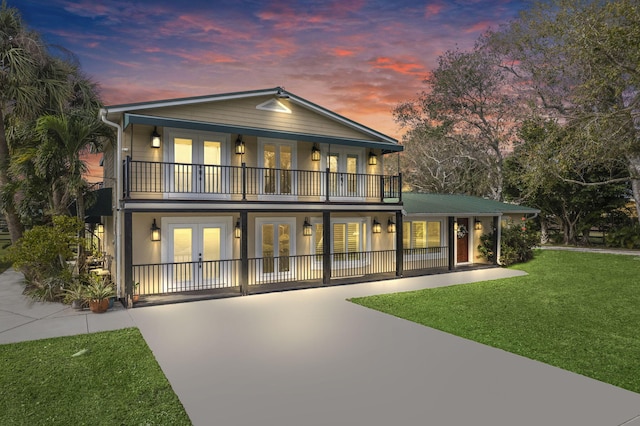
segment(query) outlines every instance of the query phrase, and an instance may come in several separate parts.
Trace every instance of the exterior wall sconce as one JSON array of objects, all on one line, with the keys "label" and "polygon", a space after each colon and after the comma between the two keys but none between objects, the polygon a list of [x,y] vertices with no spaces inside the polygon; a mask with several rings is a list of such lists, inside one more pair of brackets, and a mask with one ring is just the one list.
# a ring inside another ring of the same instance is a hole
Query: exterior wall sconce
[{"label": "exterior wall sconce", "polygon": [[100,222],[97,226],[96,231],[98,234],[104,234],[104,225],[101,223]]},{"label": "exterior wall sconce", "polygon": [[396,231],[396,225],[394,221],[390,218],[389,217],[387,228],[387,232],[390,233],[395,233]]},{"label": "exterior wall sconce", "polygon": [[312,161],[320,161],[321,157],[321,152],[317,144],[314,143],[313,147],[312,148],[312,156],[311,154]]},{"label": "exterior wall sconce", "polygon": [[245,145],[242,139],[242,135],[238,135],[238,137],[235,143],[235,152],[237,155],[241,155],[245,154]]},{"label": "exterior wall sconce", "polygon": [[375,218],[373,219],[372,228],[372,233],[376,233],[377,234],[381,232],[381,223]]},{"label": "exterior wall sconce", "polygon": [[161,236],[160,229],[157,225],[156,223],[156,219],[154,217],[153,222],[151,228],[151,241],[159,241],[161,240]]},{"label": "exterior wall sconce", "polygon": [[305,219],[303,225],[303,235],[306,236],[311,236],[312,234],[312,226],[310,222],[308,217],[305,217]]},{"label": "exterior wall sconce", "polygon": [[474,230],[481,231],[483,228],[482,222],[478,219],[476,219],[474,223]]},{"label": "exterior wall sconce", "polygon": [[240,219],[238,219],[235,225],[234,230],[234,236],[237,240],[238,239],[241,237],[241,228]]},{"label": "exterior wall sconce", "polygon": [[371,166],[373,166],[377,165],[377,158],[376,154],[372,151],[370,151],[369,154],[368,160],[368,164]]},{"label": "exterior wall sconce", "polygon": [[161,142],[161,136],[157,131],[157,127],[154,127],[154,129],[151,135],[151,144],[152,148],[160,148]]}]

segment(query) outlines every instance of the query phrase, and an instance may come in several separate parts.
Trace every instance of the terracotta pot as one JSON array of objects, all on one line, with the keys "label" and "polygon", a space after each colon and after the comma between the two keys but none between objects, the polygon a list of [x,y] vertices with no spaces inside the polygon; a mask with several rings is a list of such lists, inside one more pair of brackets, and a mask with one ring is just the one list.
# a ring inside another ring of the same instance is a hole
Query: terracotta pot
[{"label": "terracotta pot", "polygon": [[109,299],[103,299],[99,300],[90,300],[89,303],[89,307],[92,312],[97,313],[103,313],[107,311],[109,304]]},{"label": "terracotta pot", "polygon": [[132,296],[132,300],[134,303],[139,301],[139,295],[137,294],[135,294]]}]

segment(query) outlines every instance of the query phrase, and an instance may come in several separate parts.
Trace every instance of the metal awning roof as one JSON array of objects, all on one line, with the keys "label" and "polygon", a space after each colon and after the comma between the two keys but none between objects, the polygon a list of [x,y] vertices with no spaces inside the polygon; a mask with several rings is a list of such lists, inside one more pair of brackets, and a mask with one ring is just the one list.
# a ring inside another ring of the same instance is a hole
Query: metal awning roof
[{"label": "metal awning roof", "polygon": [[413,193],[402,193],[404,211],[410,215],[419,215],[462,216],[466,215],[483,216],[490,216],[506,214],[538,214],[540,210],[534,208],[471,196],[462,195]]}]

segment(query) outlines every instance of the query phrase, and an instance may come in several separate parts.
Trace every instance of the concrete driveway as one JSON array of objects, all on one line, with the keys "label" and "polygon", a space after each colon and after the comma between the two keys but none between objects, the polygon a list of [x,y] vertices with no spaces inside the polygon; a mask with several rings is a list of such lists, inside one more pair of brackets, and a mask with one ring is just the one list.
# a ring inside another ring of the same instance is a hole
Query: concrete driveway
[{"label": "concrete driveway", "polygon": [[129,311],[195,425],[293,425],[298,426],[329,425],[520,425],[640,426],[640,395],[572,373],[352,304],[346,298],[513,276],[520,272],[501,269],[489,269],[354,285],[267,294],[135,309]]}]

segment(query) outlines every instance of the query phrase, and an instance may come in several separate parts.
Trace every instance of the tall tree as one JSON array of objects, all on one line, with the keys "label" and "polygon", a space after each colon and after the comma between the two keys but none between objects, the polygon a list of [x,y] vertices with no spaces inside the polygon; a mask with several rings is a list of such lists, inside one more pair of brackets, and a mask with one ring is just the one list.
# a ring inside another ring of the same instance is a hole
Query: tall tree
[{"label": "tall tree", "polygon": [[77,65],[68,53],[61,51],[54,55],[36,32],[29,30],[23,22],[18,10],[10,7],[3,1],[0,7],[0,201],[0,209],[5,215],[12,242],[16,241],[22,234],[22,228],[16,195],[24,185],[23,181],[29,178],[25,175],[10,175],[10,164],[19,148],[25,128],[32,128],[37,116],[48,113],[55,113],[80,105],[94,105],[97,101],[95,86],[88,82],[80,73]]},{"label": "tall tree", "polygon": [[[572,143],[564,144],[551,167],[540,168],[540,174],[553,173],[567,181],[587,186],[607,184],[630,180],[638,214],[640,211],[640,4],[635,0],[555,0],[548,3],[540,3],[491,38],[491,44],[510,58],[510,69],[523,83],[519,86],[528,88],[532,105],[539,107],[542,115],[555,118],[571,129]],[[609,173],[599,174],[587,173],[595,167],[616,170],[621,163],[625,165],[626,172],[624,177],[610,178]],[[584,171],[572,179],[562,175],[564,170]]]},{"label": "tall tree", "polygon": [[[406,156],[417,155],[408,148],[419,145],[421,131],[436,128],[440,129],[443,143],[455,145],[461,160],[466,158],[477,165],[477,170],[484,174],[480,180],[489,183],[487,193],[482,194],[498,200],[502,200],[504,154],[510,150],[514,141],[520,106],[517,98],[510,89],[512,76],[502,67],[502,57],[494,52],[485,44],[485,40],[481,39],[472,51],[466,52],[455,50],[445,52],[438,60],[438,66],[425,81],[428,88],[419,95],[418,99],[398,105],[394,110],[394,115],[397,122],[409,129],[408,138],[414,139],[413,143],[405,140],[408,147]],[[451,150],[442,151],[442,160],[451,154]],[[422,138],[424,143],[431,143],[434,138]],[[437,155],[437,150],[428,150]]]}]

